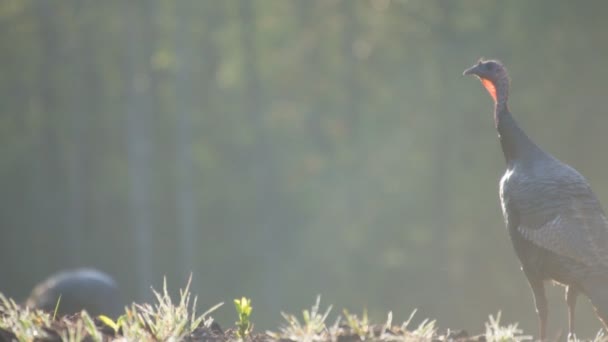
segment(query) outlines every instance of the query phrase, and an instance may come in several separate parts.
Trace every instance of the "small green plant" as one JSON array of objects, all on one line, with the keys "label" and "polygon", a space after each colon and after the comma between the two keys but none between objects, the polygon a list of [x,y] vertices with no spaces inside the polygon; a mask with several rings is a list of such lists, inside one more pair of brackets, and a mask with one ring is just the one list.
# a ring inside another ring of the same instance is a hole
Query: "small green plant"
[{"label": "small green plant", "polygon": [[246,298],[245,296],[240,299],[235,299],[234,302],[235,306],[239,319],[236,323],[235,323],[238,329],[237,334],[239,338],[243,339],[249,334],[252,329],[252,325],[250,321],[251,312],[252,312],[251,300]]},{"label": "small green plant", "polygon": [[97,318],[104,324],[108,326],[113,329],[115,334],[119,332],[120,328],[124,326],[126,322],[127,314],[123,314],[115,321],[105,315],[99,315]]}]

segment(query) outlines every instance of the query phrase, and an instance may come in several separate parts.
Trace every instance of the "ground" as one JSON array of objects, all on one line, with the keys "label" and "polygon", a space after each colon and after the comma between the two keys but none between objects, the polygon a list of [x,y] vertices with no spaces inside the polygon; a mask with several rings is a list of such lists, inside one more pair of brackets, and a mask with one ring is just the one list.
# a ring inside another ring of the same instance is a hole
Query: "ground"
[{"label": "ground", "polygon": [[[421,337],[417,338],[413,335],[408,338],[403,338],[408,334],[399,327],[393,327],[388,329],[383,325],[369,325],[369,333],[364,338],[346,324],[339,326],[339,332],[332,336],[327,336],[329,341],[345,342],[366,340],[371,341],[414,341],[418,340],[467,342],[468,341],[486,341],[485,335],[469,336],[465,330],[447,332],[443,334],[437,334],[431,339]],[[207,326],[203,323],[182,339],[184,341],[201,341],[210,342],[239,341],[235,327],[224,329],[214,321],[211,325]],[[65,336],[69,336],[70,324],[76,324],[81,318],[79,313],[72,316],[53,321],[50,327],[43,329],[47,336],[33,339],[38,342],[60,342],[64,340]],[[117,333],[99,319],[94,319],[96,329],[101,335],[102,341],[112,341],[119,340],[123,337],[120,329]],[[303,335],[302,338],[272,337],[266,333],[251,331],[245,341],[257,342],[262,341],[278,341],[285,342],[306,340]],[[17,335],[9,330],[0,328],[0,341],[19,341]],[[95,341],[96,339],[86,333],[82,340],[87,341]]]},{"label": "ground", "polygon": [[[531,340],[530,336],[523,335],[516,324],[504,325],[500,323],[500,312],[496,317],[490,316],[483,333],[470,335],[464,330],[441,331],[434,320],[426,319],[416,326],[410,325],[415,310],[408,320],[398,325],[394,324],[391,313],[387,313],[387,320],[382,323],[370,322],[365,311],[361,316],[344,311],[332,325],[326,323],[332,306],[320,310],[320,296],[310,309],[303,310],[301,316],[282,313],[284,320],[272,331],[256,331],[251,320],[253,308],[249,299],[245,298],[234,300],[238,321],[229,325],[222,326],[212,318],[212,313],[224,303],[218,304],[201,314],[196,312],[196,297],[192,298],[188,290],[189,284],[181,291],[179,300],[174,302],[168,293],[165,282],[162,292],[154,291],[155,302],[140,304],[134,303],[119,317],[115,320],[103,315],[92,317],[85,311],[64,317],[37,309],[26,308],[0,294],[0,341],[19,341],[46,342],[65,341],[69,342],[82,341],[104,342],[109,341],[218,341],[279,341],[283,342],[318,341],[354,342],[359,341],[402,341],[407,342],[430,341],[453,341],[457,342],[480,341],[498,342]],[[595,342],[608,342],[603,336]]]}]

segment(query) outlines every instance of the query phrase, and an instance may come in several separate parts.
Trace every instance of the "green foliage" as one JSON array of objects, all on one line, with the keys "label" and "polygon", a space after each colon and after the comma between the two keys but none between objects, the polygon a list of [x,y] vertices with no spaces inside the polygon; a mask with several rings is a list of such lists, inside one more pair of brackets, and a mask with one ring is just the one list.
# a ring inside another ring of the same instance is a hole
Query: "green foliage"
[{"label": "green foliage", "polygon": [[252,311],[251,300],[246,298],[245,296],[240,299],[234,299],[235,306],[239,320],[235,323],[237,327],[237,335],[242,339],[246,338],[249,334],[253,327],[250,319]]}]

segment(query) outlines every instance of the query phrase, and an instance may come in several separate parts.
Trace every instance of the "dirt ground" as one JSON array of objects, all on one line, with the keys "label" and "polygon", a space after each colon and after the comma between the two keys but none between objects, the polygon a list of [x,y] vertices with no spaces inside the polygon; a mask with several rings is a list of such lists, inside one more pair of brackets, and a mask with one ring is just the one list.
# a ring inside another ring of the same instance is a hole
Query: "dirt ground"
[{"label": "dirt ground", "polygon": [[[372,331],[375,338],[368,337],[363,339],[349,328],[345,325],[340,327],[340,332],[337,336],[337,342],[373,341],[390,340],[402,339],[403,333],[397,326],[388,330],[382,325],[378,325],[372,326]],[[234,328],[224,329],[217,323],[213,322],[210,327],[206,327],[200,326],[184,339],[184,341],[197,341],[214,342],[237,341],[238,337]],[[431,341],[478,342],[486,341],[485,336],[481,335],[471,336],[464,330],[455,331],[451,331],[437,336]],[[37,342],[58,342],[62,341],[60,336],[66,332],[66,325],[65,321],[58,320],[53,323],[51,328],[45,329],[47,337],[36,339]],[[95,318],[95,323],[98,330],[102,333],[104,341],[111,341],[121,338],[121,332],[116,333],[109,327],[99,320]],[[266,341],[277,341],[265,333],[261,332],[252,331],[245,341],[257,342]],[[0,328],[0,342],[18,340],[12,332]],[[78,315],[74,315],[66,319],[74,321],[78,319]],[[284,338],[277,340],[281,342],[290,342],[294,340]],[[83,341],[93,341],[92,337],[86,336]],[[379,338],[384,333],[384,338]],[[391,334],[396,339],[391,339]]]}]

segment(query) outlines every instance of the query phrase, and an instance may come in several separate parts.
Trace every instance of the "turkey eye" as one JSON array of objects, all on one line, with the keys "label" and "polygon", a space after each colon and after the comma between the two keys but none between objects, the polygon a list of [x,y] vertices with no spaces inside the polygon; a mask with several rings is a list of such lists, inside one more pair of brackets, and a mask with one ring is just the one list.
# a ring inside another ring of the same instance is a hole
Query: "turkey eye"
[{"label": "turkey eye", "polygon": [[494,68],[494,64],[488,64],[487,67],[488,70],[492,71]]}]

